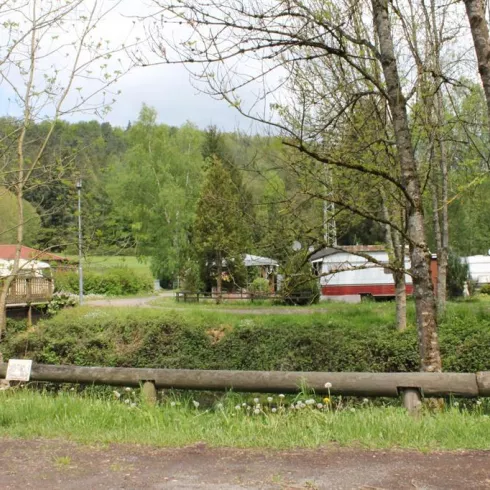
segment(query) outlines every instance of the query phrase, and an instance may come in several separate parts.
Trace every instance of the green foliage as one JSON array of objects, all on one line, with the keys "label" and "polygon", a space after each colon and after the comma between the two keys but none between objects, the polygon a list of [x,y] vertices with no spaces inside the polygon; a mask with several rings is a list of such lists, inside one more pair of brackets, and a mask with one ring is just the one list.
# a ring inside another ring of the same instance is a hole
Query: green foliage
[{"label": "green foliage", "polygon": [[188,261],[184,269],[182,285],[182,290],[190,292],[199,292],[202,287],[202,282],[201,282],[199,265],[193,261]]},{"label": "green foliage", "polygon": [[447,286],[447,291],[450,298],[460,297],[463,296],[464,285],[469,279],[469,268],[467,264],[462,262],[460,257],[451,250],[448,257]]},{"label": "green foliage", "polygon": [[[102,272],[90,271],[84,271],[84,294],[96,294],[113,296],[132,295],[143,292],[150,292],[153,288],[153,280],[150,274],[139,273],[124,267],[108,269]],[[79,278],[78,273],[71,271],[67,272],[63,271],[55,273],[55,283],[56,291],[67,293],[79,294]]]},{"label": "green foliage", "polygon": [[270,292],[269,289],[269,281],[264,278],[258,277],[253,280],[253,282],[249,285],[248,289],[251,293],[258,294],[266,294]]},{"label": "green foliage", "polygon": [[490,284],[486,284],[482,285],[479,291],[481,294],[490,295]]},{"label": "green foliage", "polygon": [[280,291],[282,296],[287,304],[294,304],[301,305],[317,303],[319,300],[320,294],[318,277],[314,275],[310,262],[309,263],[307,252],[303,250],[299,251],[289,256],[288,260],[284,266],[282,271],[284,276],[284,280]]},{"label": "green foliage", "polygon": [[[202,369],[321,371],[356,371],[379,372],[418,371],[419,365],[416,329],[412,327],[401,333],[395,330],[393,315],[386,316],[386,309],[393,310],[394,304],[333,306],[328,314],[294,315],[248,317],[241,315],[218,315],[199,310],[193,313],[139,309],[136,313],[129,309],[99,309],[79,308],[63,311],[53,318],[41,322],[28,332],[10,334],[4,343],[3,352],[6,358],[19,356],[33,359],[37,362],[63,364]],[[486,304],[472,303],[450,304],[439,331],[444,371],[473,372],[490,369],[490,317]]]},{"label": "green foliage", "polygon": [[47,314],[53,315],[63,309],[68,307],[72,307],[78,305],[78,298],[71,294],[64,292],[55,292],[52,298],[47,307]]},{"label": "green foliage", "polygon": [[[4,187],[0,186],[0,243],[13,244],[17,242],[17,229],[19,224],[17,212],[17,204],[15,195],[9,191]],[[24,239],[23,244],[30,246],[35,245],[39,236],[41,221],[35,207],[23,199],[24,209]]]}]

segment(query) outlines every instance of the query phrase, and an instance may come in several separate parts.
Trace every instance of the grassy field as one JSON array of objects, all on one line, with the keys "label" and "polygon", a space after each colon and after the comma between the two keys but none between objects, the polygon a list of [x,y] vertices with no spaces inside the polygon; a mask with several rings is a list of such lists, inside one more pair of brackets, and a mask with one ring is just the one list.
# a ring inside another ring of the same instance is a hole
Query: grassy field
[{"label": "grassy field", "polygon": [[[99,271],[103,271],[110,268],[122,267],[126,267],[132,270],[143,272],[150,272],[149,262],[143,262],[134,256],[87,256],[82,259],[83,266],[90,270]],[[78,260],[78,256],[72,255],[69,258],[73,260]]]},{"label": "grassy field", "polygon": [[250,397],[229,394],[206,409],[196,407],[193,398],[174,398],[171,394],[155,408],[139,403],[139,396],[134,392],[120,390],[120,397],[94,394],[82,394],[72,391],[56,394],[20,389],[0,392],[0,436],[24,438],[62,438],[87,443],[134,443],[161,446],[182,446],[203,441],[212,446],[282,448],[306,447],[310,448],[333,445],[373,448],[411,448],[425,451],[440,449],[490,449],[490,421],[488,404],[478,402],[466,407],[461,403],[452,402],[440,413],[425,413],[416,418],[409,416],[402,408],[391,406],[375,406],[367,401],[353,405],[333,405],[329,402],[318,408],[319,399],[308,405],[308,397],[296,397],[296,409],[290,409],[290,402],[275,396],[270,403],[263,396],[258,403]]}]

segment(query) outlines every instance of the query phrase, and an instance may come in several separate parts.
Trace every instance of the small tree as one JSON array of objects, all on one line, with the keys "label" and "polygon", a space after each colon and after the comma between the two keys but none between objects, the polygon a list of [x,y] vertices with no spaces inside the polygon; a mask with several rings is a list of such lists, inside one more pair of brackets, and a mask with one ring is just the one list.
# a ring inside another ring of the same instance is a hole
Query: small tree
[{"label": "small tree", "polygon": [[247,234],[239,207],[239,199],[235,190],[230,174],[221,162],[215,155],[208,160],[208,166],[197,207],[193,241],[197,253],[203,269],[209,275],[215,278],[218,296],[218,302],[221,296],[223,280],[231,279],[235,284],[239,281],[236,273],[242,269],[243,255],[248,243]]}]

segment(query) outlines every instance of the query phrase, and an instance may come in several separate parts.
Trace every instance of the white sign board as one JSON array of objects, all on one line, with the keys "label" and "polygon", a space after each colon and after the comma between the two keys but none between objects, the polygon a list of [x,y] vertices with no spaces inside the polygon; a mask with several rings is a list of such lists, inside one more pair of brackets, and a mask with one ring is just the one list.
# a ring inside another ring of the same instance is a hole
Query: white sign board
[{"label": "white sign board", "polygon": [[6,378],[7,381],[29,381],[30,377],[32,364],[32,360],[28,360],[10,359],[8,362]]}]

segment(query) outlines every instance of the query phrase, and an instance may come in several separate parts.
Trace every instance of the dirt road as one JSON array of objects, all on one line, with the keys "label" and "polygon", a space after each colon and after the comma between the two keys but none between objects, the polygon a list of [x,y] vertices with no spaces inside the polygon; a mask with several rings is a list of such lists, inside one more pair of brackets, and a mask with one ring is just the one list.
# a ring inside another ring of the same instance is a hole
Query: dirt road
[{"label": "dirt road", "polygon": [[199,445],[177,449],[122,445],[88,446],[62,441],[0,439],[0,489],[5,490],[33,488],[73,490],[112,489],[156,490],[161,489],[220,489],[227,490],[250,489],[421,489],[490,489],[490,452],[442,452],[426,454],[404,451],[371,451],[347,449],[301,450],[291,451],[220,449]]}]

